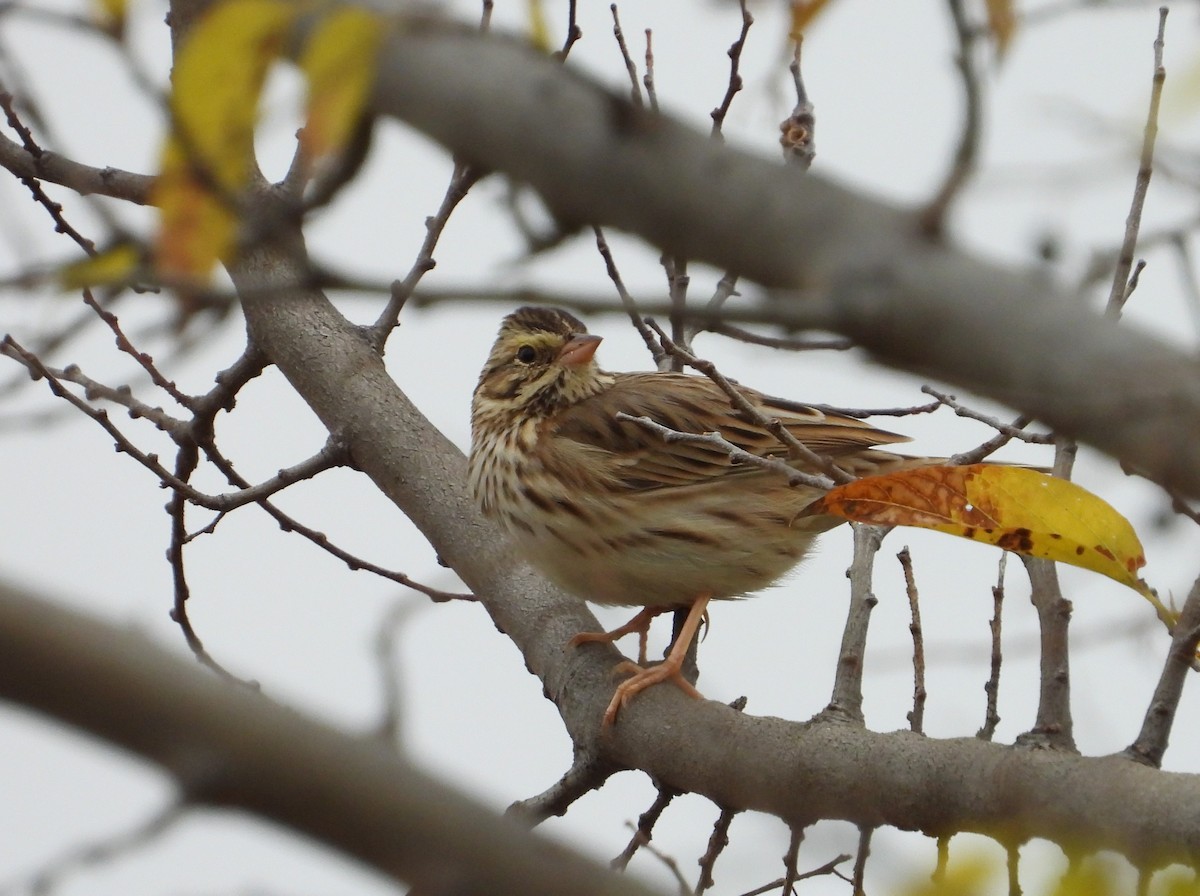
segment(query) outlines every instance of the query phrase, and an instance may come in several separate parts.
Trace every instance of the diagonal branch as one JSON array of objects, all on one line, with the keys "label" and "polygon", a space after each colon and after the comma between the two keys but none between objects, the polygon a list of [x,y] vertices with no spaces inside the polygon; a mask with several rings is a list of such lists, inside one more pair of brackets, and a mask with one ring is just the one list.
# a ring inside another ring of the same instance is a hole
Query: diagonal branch
[{"label": "diagonal branch", "polygon": [[[692,700],[670,688],[651,689],[625,710],[616,726],[601,730],[601,718],[614,690],[610,671],[619,656],[612,647],[578,652],[564,647],[573,635],[598,625],[583,603],[550,586],[514,557],[506,541],[482,519],[467,494],[464,456],[415,408],[388,375],[380,358],[320,292],[299,286],[306,261],[300,234],[279,232],[273,245],[252,248],[230,274],[242,295],[250,334],[329,429],[340,434],[356,464],[419,527],[440,555],[470,587],[501,630],[510,637],[560,713],[577,750],[591,751],[611,766],[642,769],[666,786],[706,796],[724,808],[766,811],[799,826],[821,818],[841,818],[866,827],[889,825],[933,834],[970,830],[1013,842],[1039,836],[1072,848],[1112,848],[1150,866],[1168,860],[1200,862],[1200,823],[1193,809],[1200,797],[1200,776],[1161,773],[1122,757],[1089,758],[1049,751],[1015,749],[970,737],[942,740],[901,732],[882,734],[839,723],[799,723],[751,716],[714,702]],[[729,755],[754,756],[753,762],[729,764]]]},{"label": "diagonal branch", "polygon": [[[1036,274],[983,262],[953,247],[931,245],[919,235],[915,215],[813,175],[798,177],[781,166],[722,145],[668,117],[638,108],[576,72],[565,78],[559,64],[509,40],[428,22],[394,34],[384,49],[373,99],[377,112],[403,119],[464,158],[532,185],[561,222],[584,222],[627,229],[676,256],[704,261],[769,286],[820,289],[825,297],[807,308],[824,310],[827,325],[853,338],[890,366],[938,377],[1009,404],[1068,436],[1090,443],[1153,479],[1191,496],[1200,492],[1200,386],[1200,374],[1191,356],[1131,326],[1117,328]],[[782,313],[793,299],[790,294],[775,299]]]}]

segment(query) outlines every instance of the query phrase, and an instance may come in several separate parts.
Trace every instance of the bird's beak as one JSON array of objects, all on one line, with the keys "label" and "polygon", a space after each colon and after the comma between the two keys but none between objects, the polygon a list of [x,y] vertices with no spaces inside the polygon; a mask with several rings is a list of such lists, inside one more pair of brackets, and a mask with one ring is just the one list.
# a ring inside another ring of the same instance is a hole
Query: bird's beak
[{"label": "bird's beak", "polygon": [[603,337],[591,334],[581,334],[574,337],[565,344],[558,355],[558,361],[562,364],[569,367],[576,367],[581,366],[591,361]]}]

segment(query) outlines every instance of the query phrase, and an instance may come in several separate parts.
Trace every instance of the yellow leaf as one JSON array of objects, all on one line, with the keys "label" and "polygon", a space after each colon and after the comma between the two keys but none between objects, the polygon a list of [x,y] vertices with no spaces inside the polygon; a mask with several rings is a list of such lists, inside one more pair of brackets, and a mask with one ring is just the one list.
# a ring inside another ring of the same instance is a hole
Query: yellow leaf
[{"label": "yellow leaf", "polygon": [[85,260],[66,266],[60,270],[58,280],[64,289],[71,290],[102,285],[111,285],[129,281],[138,270],[143,259],[140,247],[132,243],[121,243]]},{"label": "yellow leaf", "polygon": [[795,41],[828,4],[828,0],[791,0],[791,17],[789,38]]},{"label": "yellow leaf", "polygon": [[835,488],[804,510],[806,515],[827,514],[869,524],[918,526],[992,544],[1010,551],[1070,564],[1101,573],[1137,591],[1152,603],[1162,620],[1171,626],[1175,618],[1137,573],[1145,563],[1144,550],[1130,523],[1106,502],[1073,483],[1027,468],[979,464],[966,466],[930,465],[862,479]]},{"label": "yellow leaf", "polygon": [[529,12],[529,38],[531,45],[542,52],[549,52],[551,45],[549,29],[542,0],[527,0]]},{"label": "yellow leaf", "polygon": [[122,34],[127,15],[127,0],[93,0],[93,5],[96,11],[98,19],[109,33],[118,36]]},{"label": "yellow leaf", "polygon": [[237,222],[235,201],[250,175],[258,100],[268,68],[278,55],[298,8],[285,0],[222,0],[195,25],[178,56],[172,77],[172,132],[164,149],[161,173],[151,199],[161,210],[161,226],[155,257],[162,271],[172,277],[205,278],[217,260],[227,257],[234,246]]},{"label": "yellow leaf", "polygon": [[362,115],[374,76],[376,60],[384,35],[384,22],[380,16],[360,7],[345,7],[332,12],[315,28],[305,47],[299,63],[308,81],[307,121],[301,135],[301,145],[304,156],[311,164],[323,156],[339,151],[348,141]]},{"label": "yellow leaf", "polygon": [[986,0],[988,27],[996,46],[997,57],[1002,59],[1005,55],[1015,33],[1017,21],[1014,5],[1014,0]]}]

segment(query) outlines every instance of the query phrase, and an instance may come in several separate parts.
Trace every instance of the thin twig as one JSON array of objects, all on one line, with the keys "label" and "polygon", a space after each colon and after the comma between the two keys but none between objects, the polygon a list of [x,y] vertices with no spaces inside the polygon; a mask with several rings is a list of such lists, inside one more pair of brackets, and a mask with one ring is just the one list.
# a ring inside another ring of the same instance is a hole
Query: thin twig
[{"label": "thin twig", "polygon": [[993,737],[1000,720],[998,713],[998,696],[1002,663],[1001,637],[1002,633],[1002,608],[1005,594],[1004,583],[1008,552],[1003,552],[999,560],[997,582],[992,588],[993,604],[993,615],[989,625],[991,640],[990,667],[989,677],[984,687],[986,699],[985,722],[975,735],[982,740],[990,741]]},{"label": "thin twig", "polygon": [[931,882],[938,884],[945,880],[948,865],[949,853],[949,843],[952,835],[939,835],[936,840],[936,862],[935,867],[930,876]]},{"label": "thin twig", "polygon": [[1172,642],[1155,690],[1145,714],[1140,732],[1124,755],[1159,769],[1166,750],[1186,678],[1196,662],[1196,650],[1200,640],[1200,579],[1196,579],[1187,598],[1172,633]]},{"label": "thin twig", "polygon": [[718,106],[711,111],[712,126],[710,136],[719,140],[723,139],[722,128],[734,98],[743,88],[743,81],[740,71],[740,62],[749,31],[754,22],[753,17],[748,10],[746,0],[738,0],[741,16],[741,31],[727,52],[730,62],[729,78],[724,96]]},{"label": "thin twig", "polygon": [[1194,328],[1200,334],[1200,280],[1197,276],[1197,272],[1190,246],[1190,232],[1181,231],[1172,238],[1171,243],[1179,262],[1177,266],[1186,299],[1186,306],[1192,318]]},{"label": "thin twig", "polygon": [[805,338],[787,337],[773,337],[760,334],[729,324],[717,324],[705,328],[705,332],[710,332],[743,342],[781,350],[796,351],[805,351],[824,350],[845,351],[855,347],[854,341],[846,337],[809,337]]},{"label": "thin twig", "polygon": [[[469,593],[449,592],[419,583],[401,572],[384,568],[354,555],[331,542],[324,533],[305,525],[282,511],[269,500],[262,498],[254,502],[274,519],[283,531],[297,533],[342,562],[352,571],[365,571],[397,583],[423,594],[436,603],[455,601],[476,601],[476,597]],[[251,488],[248,482],[236,472],[232,464],[214,445],[210,443],[203,446],[207,457],[231,483],[243,489]],[[340,440],[331,435],[327,448],[335,453],[342,450]]]},{"label": "thin twig", "polygon": [[850,854],[840,854],[840,855],[818,867],[797,875],[790,883],[788,878],[781,878],[740,895],[743,896],[760,896],[774,890],[779,890],[782,896],[795,896],[794,884],[800,881],[820,876],[832,875],[848,881],[848,878],[838,870],[838,866],[851,858]]},{"label": "thin twig", "polygon": [[939,401],[935,401],[927,404],[903,407],[859,409],[814,403],[806,405],[820,411],[860,419],[878,416],[905,417],[933,413],[945,405]]},{"label": "thin twig", "polygon": [[398,646],[399,629],[410,619],[416,605],[406,601],[396,601],[385,613],[376,630],[373,650],[380,683],[382,709],[379,722],[375,726],[373,734],[384,744],[398,749],[401,745],[403,726],[403,708],[401,680],[403,665],[400,661]]},{"label": "thin twig", "polygon": [[645,55],[645,72],[642,80],[645,88],[650,110],[654,112],[659,112],[659,106],[654,77],[654,60],[652,36],[652,29],[646,28],[645,33],[646,44]]},{"label": "thin twig", "polygon": [[730,443],[717,432],[699,434],[682,432],[668,428],[645,416],[633,416],[619,411],[615,416],[617,421],[635,423],[658,435],[667,443],[685,443],[709,445],[727,453],[732,463],[754,465],[783,476],[791,487],[803,486],[827,490],[833,487],[833,483],[825,477],[817,476],[800,471],[780,459],[755,455]]},{"label": "thin twig", "polygon": [[1015,844],[1006,844],[1006,865],[1008,884],[1008,896],[1021,896],[1022,891],[1019,880],[1019,869],[1020,863],[1019,846]]},{"label": "thin twig", "polygon": [[796,97],[796,103],[788,118],[780,124],[780,143],[786,163],[793,165],[805,172],[809,169],[815,157],[815,109],[808,96],[802,77],[801,60],[803,35],[796,35],[791,62],[788,67],[792,75]]},{"label": "thin twig", "polygon": [[976,36],[968,21],[964,0],[947,0],[958,44],[955,62],[960,75],[964,106],[962,125],[957,146],[952,163],[936,193],[920,214],[921,230],[930,238],[940,238],[944,232],[946,217],[952,204],[976,169],[982,129],[982,87],[974,54]]},{"label": "thin twig", "polygon": [[575,43],[582,37],[583,33],[577,22],[577,0],[568,0],[568,17],[566,34],[563,45],[555,54],[559,61],[565,61]]},{"label": "thin twig", "polygon": [[61,886],[65,877],[74,872],[105,865],[128,856],[136,850],[148,847],[170,830],[188,814],[190,806],[185,796],[180,795],[128,830],[106,836],[98,840],[73,847],[65,854],[53,860],[33,875],[28,882],[17,886],[0,887],[0,892],[27,892],[33,896],[51,893]]},{"label": "thin twig", "polygon": [[640,815],[633,835],[623,851],[610,862],[610,867],[616,870],[624,871],[638,849],[650,843],[653,835],[653,830],[663,812],[671,802],[681,792],[662,784],[656,782],[656,796],[650,807]]},{"label": "thin twig", "polygon": [[[774,326],[790,332],[805,330],[835,331],[839,320],[834,303],[814,291],[790,291],[771,294],[779,301],[722,307],[717,313],[704,304],[691,307],[685,312],[690,322],[700,325],[712,323],[733,322]],[[526,287],[508,289],[463,284],[420,288],[407,303],[412,307],[427,308],[448,304],[461,305],[488,303],[508,307],[524,304],[556,305],[588,316],[619,315],[628,312],[624,305],[604,295],[544,290]],[[323,267],[316,267],[316,275],[307,285],[375,295],[388,289],[387,284],[357,278]],[[643,315],[665,317],[672,313],[669,301],[639,301]]]},{"label": "thin twig", "polygon": [[662,371],[669,362],[669,355],[659,344],[653,331],[648,327],[632,297],[625,286],[603,232],[597,225],[593,229],[598,251],[604,261],[607,273],[617,291],[623,307],[651,354],[657,367]]},{"label": "thin twig", "polygon": [[862,725],[864,721],[862,710],[862,680],[866,641],[870,614],[878,600],[871,591],[874,559],[889,529],[854,523],[853,527],[854,535],[854,555],[846,576],[850,581],[850,601],[840,648],[836,676],[830,703],[820,714],[818,718],[833,718]]},{"label": "thin twig", "polygon": [[531,827],[535,826],[551,816],[562,816],[574,802],[589,792],[602,786],[616,768],[598,759],[595,755],[580,753],[575,758],[571,766],[556,783],[538,795],[512,803],[504,813]]},{"label": "thin twig", "polygon": [[805,834],[805,829],[799,825],[791,825],[789,829],[789,843],[783,859],[785,867],[785,875],[781,882],[780,892],[782,896],[790,896],[794,886],[799,877],[798,865],[799,861],[799,853]]},{"label": "thin twig", "polygon": [[874,828],[864,826],[860,831],[859,844],[856,854],[852,877],[852,896],[863,896],[864,892],[863,884],[867,859],[870,854],[870,846]]},{"label": "thin twig", "polygon": [[954,411],[958,416],[984,423],[1010,439],[1014,439],[1032,444],[1049,444],[1054,442],[1054,434],[1030,433],[1025,431],[1023,427],[1028,424],[1019,422],[1027,419],[1023,417],[1017,418],[1017,424],[1007,424],[997,418],[973,410],[958,402],[954,396],[939,391],[925,384],[920,391],[933,397],[940,403]]},{"label": "thin twig", "polygon": [[1154,69],[1149,105],[1131,207],[1126,220],[1125,231],[1106,307],[1106,313],[1118,318],[1130,291],[1130,276],[1145,199],[1152,174],[1154,149],[1158,128],[1158,114],[1162,91],[1166,75],[1163,61],[1164,37],[1168,8],[1164,6],[1159,9],[1158,31],[1153,46]]},{"label": "thin twig", "polygon": [[[719,313],[729,298],[739,294],[736,289],[738,277],[735,272],[728,270],[724,272],[705,307],[706,313],[715,315]],[[696,322],[687,312],[686,307],[683,311],[687,318],[685,332],[687,337],[685,341],[689,346],[696,335],[700,332],[712,329],[712,324],[706,325]]]},{"label": "thin twig", "polygon": [[367,332],[374,348],[381,354],[385,351],[387,338],[398,325],[400,314],[422,278],[436,265],[433,253],[453,211],[466,196],[469,190],[481,177],[480,170],[461,161],[456,161],[448,184],[436,213],[425,221],[426,234],[411,267],[403,279],[394,281],[391,287],[389,300],[383,311]]},{"label": "thin twig", "polygon": [[1017,738],[1018,744],[1074,751],[1070,697],[1068,630],[1072,606],[1062,595],[1056,567],[1052,561],[1022,555],[1021,559],[1027,570],[1032,588],[1031,599],[1037,611],[1041,638],[1039,703],[1034,728]]},{"label": "thin twig", "polygon": [[717,859],[729,843],[728,831],[733,819],[741,810],[722,808],[709,839],[706,851],[699,861],[700,871],[697,883],[693,891],[699,896],[714,885],[715,881],[712,875],[713,868]]},{"label": "thin twig", "polygon": [[[35,201],[48,212],[55,224],[55,231],[62,233],[72,240],[89,256],[94,257],[97,253],[95,243],[81,234],[63,216],[61,204],[54,201],[45,193],[38,178],[17,173],[18,179],[29,189]],[[0,107],[3,111],[9,125],[19,135],[23,147],[37,165],[45,155],[45,151],[37,143],[28,127],[21,121],[14,108],[12,94],[0,90]]]},{"label": "thin twig", "polygon": [[637,70],[625,40],[623,30],[620,23],[617,3],[611,3],[610,9],[614,25],[613,32],[621,54],[631,84],[630,95],[631,102],[641,109],[645,104],[638,81]]},{"label": "thin twig", "polygon": [[150,355],[137,349],[121,328],[117,316],[96,301],[90,289],[82,290],[84,303],[90,307],[112,331],[119,349],[133,358],[147,373],[153,383],[167,393],[172,399],[185,408],[193,411],[197,399],[181,392],[173,381],[169,380],[161,373]]},{"label": "thin twig", "polygon": [[[186,522],[187,499],[181,490],[175,488],[167,505],[167,511],[171,522],[167,556],[172,578],[173,602],[169,615],[183,633],[186,644],[200,663],[227,681],[255,690],[260,687],[256,681],[242,679],[229,671],[208,652],[192,623],[186,607],[191,593],[184,562],[184,550],[188,542]],[[174,478],[186,484],[198,466],[200,453],[194,444],[180,444],[176,457]]]},{"label": "thin twig", "polygon": [[918,594],[910,551],[907,545],[896,555],[903,569],[911,617],[910,630],[913,641],[913,664],[914,676],[913,709],[908,715],[911,730],[917,733],[923,733],[923,713],[927,695],[925,684],[925,656]]},{"label": "thin twig", "polygon": [[[672,310],[670,317],[671,337],[675,343],[689,349],[688,334],[686,323],[687,293],[690,285],[690,278],[687,272],[688,268],[686,259],[664,254],[660,259],[667,276],[669,298]],[[669,352],[672,372],[680,372],[683,367],[683,362],[679,356]]]},{"label": "thin twig", "polygon": [[766,429],[787,448],[792,457],[811,465],[837,482],[854,481],[855,477],[839,467],[832,459],[818,454],[801,442],[777,419],[767,417],[749,402],[738,387],[723,375],[712,362],[699,358],[686,349],[678,345],[666,335],[658,325],[651,320],[646,323],[658,334],[660,343],[668,353],[680,358],[684,363],[711,379],[730,399],[735,408],[753,423]]}]

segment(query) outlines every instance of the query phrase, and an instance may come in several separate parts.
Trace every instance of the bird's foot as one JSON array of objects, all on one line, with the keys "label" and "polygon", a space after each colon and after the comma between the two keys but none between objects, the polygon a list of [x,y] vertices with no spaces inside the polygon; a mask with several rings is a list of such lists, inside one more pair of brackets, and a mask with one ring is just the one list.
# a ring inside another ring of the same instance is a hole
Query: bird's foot
[{"label": "bird's foot", "polygon": [[582,644],[595,642],[612,643],[628,634],[637,632],[639,639],[638,668],[644,666],[647,661],[647,637],[649,626],[655,617],[669,610],[670,608],[647,607],[639,612],[627,623],[609,632],[583,632],[576,635],[569,641],[569,646],[576,647]]},{"label": "bird's foot", "polygon": [[604,714],[603,726],[607,727],[613,724],[620,709],[639,693],[652,685],[669,680],[690,697],[701,698],[701,694],[681,673],[690,646],[696,635],[698,627],[707,616],[708,595],[703,595],[694,602],[669,651],[663,662],[651,667],[624,661],[614,668],[614,674],[630,673],[631,677],[622,682],[617,688]]},{"label": "bird's foot", "polygon": [[682,655],[679,662],[673,663],[670,658],[656,665],[646,668],[627,660],[620,663],[613,670],[614,675],[628,674],[631,676],[618,686],[611,701],[604,714],[603,724],[606,728],[615,722],[618,712],[636,695],[647,688],[664,681],[670,681],[688,696],[699,699],[703,695],[682,675]]}]

